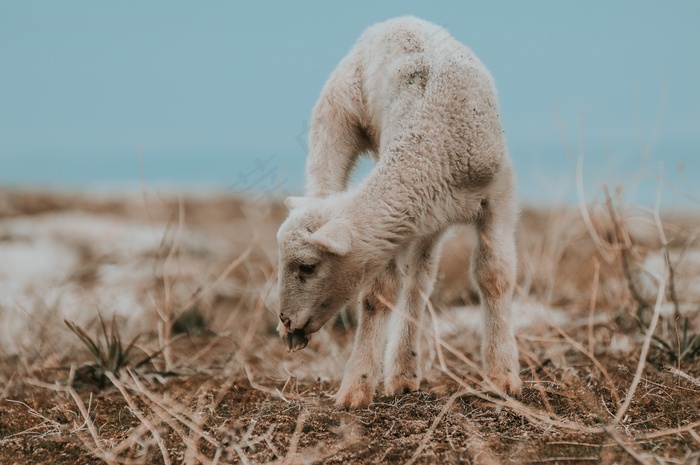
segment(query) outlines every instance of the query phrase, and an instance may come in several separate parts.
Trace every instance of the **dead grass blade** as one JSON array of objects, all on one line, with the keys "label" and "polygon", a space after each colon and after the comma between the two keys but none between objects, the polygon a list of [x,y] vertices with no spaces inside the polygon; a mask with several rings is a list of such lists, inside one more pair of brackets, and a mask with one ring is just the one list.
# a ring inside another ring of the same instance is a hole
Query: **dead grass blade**
[{"label": "dead grass blade", "polygon": [[666,369],[673,374],[687,380],[688,381],[692,384],[698,387],[700,387],[700,379],[699,379],[688,374],[674,367],[667,366]]},{"label": "dead grass blade", "polygon": [[[603,427],[589,427],[572,422],[546,412],[540,412],[518,401],[504,392],[498,392],[500,398],[496,398],[475,389],[465,382],[468,381],[474,385],[480,385],[479,379],[469,376],[459,376],[448,368],[444,373],[461,387],[468,394],[502,407],[508,408],[532,422],[590,434],[604,433]],[[378,295],[378,299],[391,310],[398,312],[409,321],[418,327],[422,328],[423,332],[433,339],[451,354],[478,373],[485,380],[485,374],[476,363],[467,358],[464,354],[445,341],[439,339],[435,333],[429,328],[424,327],[413,317],[396,309],[394,305]],[[492,389],[497,390],[496,386],[491,386]]]},{"label": "dead grass blade", "polygon": [[582,136],[581,138],[581,145],[577,161],[576,170],[577,188],[579,204],[579,208],[586,228],[596,248],[605,261],[608,265],[614,261],[614,255],[605,247],[600,239],[599,235],[594,226],[586,205],[583,184],[583,147]]},{"label": "dead grass blade", "polygon": [[596,367],[604,377],[609,386],[611,394],[618,406],[620,403],[620,399],[615,385],[607,370],[600,362],[594,354],[589,351],[570,336],[559,326],[550,321],[551,327],[555,329],[561,336],[577,350],[583,354],[593,362]]},{"label": "dead grass blade", "polygon": [[86,425],[93,442],[91,452],[98,454],[99,457],[109,463],[117,463],[116,459],[109,451],[105,449],[103,445],[97,429],[90,416],[88,408],[86,408],[84,403],[72,386],[72,382],[75,372],[72,365],[68,383],[66,390],[77,407]]},{"label": "dead grass blade", "polygon": [[608,434],[619,446],[625,450],[625,452],[641,465],[655,465],[647,455],[638,451],[633,447],[625,442],[618,432],[613,427],[605,429]]},{"label": "dead grass blade", "polygon": [[600,274],[600,262],[596,259],[594,259],[594,266],[595,266],[593,282],[593,289],[591,294],[591,298],[589,307],[588,326],[588,352],[593,354],[594,352],[593,327],[597,298]]},{"label": "dead grass blade", "polygon": [[700,427],[700,421],[696,421],[687,425],[680,427],[657,431],[639,436],[636,440],[648,440],[655,439],[666,436],[678,434],[695,430],[695,429]]},{"label": "dead grass blade", "polygon": [[160,450],[165,465],[170,465],[171,461],[163,439],[157,429],[140,411],[133,400],[124,387],[113,374],[108,372],[106,374],[112,383],[119,391],[129,406],[132,412],[138,419],[152,434]]},{"label": "dead grass blade", "polygon": [[428,444],[435,430],[456,399],[467,392],[462,390],[463,391],[458,391],[450,397],[433,421],[431,425],[424,435],[422,440],[418,448],[414,452],[407,462],[405,462],[405,465],[411,465],[416,462],[425,448]]},{"label": "dead grass blade", "polygon": [[[642,345],[642,348],[634,377],[627,394],[625,400],[615,416],[612,426],[616,426],[621,420],[628,408],[637,389],[647,358],[653,334],[656,328],[659,318],[662,303],[666,292],[667,276],[659,276],[655,276],[659,284],[657,296],[651,321]],[[658,216],[658,202],[656,218],[660,228],[660,219]]]}]

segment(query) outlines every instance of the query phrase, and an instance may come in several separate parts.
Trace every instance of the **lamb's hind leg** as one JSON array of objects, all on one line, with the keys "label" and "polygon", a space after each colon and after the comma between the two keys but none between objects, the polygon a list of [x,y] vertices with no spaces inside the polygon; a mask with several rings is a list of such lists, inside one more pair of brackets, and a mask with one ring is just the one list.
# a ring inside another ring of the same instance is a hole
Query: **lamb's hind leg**
[{"label": "lamb's hind leg", "polygon": [[400,274],[404,277],[402,291],[392,316],[391,326],[385,359],[385,394],[392,395],[419,390],[421,378],[419,340],[421,324],[427,301],[432,292],[437,271],[439,235],[416,240],[402,257]]},{"label": "lamb's hind leg", "polygon": [[472,256],[472,275],[478,287],[484,309],[484,332],[482,340],[482,358],[487,379],[483,386],[489,390],[496,389],[513,394],[518,394],[522,388],[519,376],[518,351],[511,323],[511,308],[515,277],[516,263],[515,240],[514,235],[517,210],[509,189],[504,189],[484,202],[482,214],[477,224],[478,244]]},{"label": "lamb's hind leg", "polygon": [[390,310],[384,302],[394,304],[399,283],[395,262],[393,260],[378,277],[370,289],[360,301],[360,319],[352,355],[347,363],[345,373],[339,390],[336,396],[336,404],[346,407],[355,408],[366,408],[371,402],[381,374],[381,352],[385,339],[385,324]]}]

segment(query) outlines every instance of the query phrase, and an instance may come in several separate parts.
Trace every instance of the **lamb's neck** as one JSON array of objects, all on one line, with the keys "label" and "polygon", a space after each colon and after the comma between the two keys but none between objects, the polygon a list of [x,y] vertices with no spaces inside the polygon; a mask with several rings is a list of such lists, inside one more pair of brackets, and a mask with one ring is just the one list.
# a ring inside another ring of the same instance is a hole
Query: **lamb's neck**
[{"label": "lamb's neck", "polygon": [[354,227],[354,240],[355,246],[373,260],[380,262],[386,262],[398,249],[421,233],[420,229],[416,222],[419,215],[413,200],[405,194],[405,189],[391,189],[391,185],[385,184],[376,190],[371,183],[347,198],[346,212]]}]

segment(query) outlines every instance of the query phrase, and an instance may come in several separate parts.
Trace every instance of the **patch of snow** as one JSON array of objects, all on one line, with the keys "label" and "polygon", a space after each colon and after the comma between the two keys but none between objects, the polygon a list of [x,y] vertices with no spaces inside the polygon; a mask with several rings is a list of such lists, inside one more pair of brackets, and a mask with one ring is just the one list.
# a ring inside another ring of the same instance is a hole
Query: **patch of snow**
[{"label": "patch of snow", "polygon": [[[674,251],[669,254],[671,261],[674,265],[674,282],[676,294],[681,303],[695,308],[700,301],[700,250],[690,249],[681,257],[679,251]],[[653,304],[657,296],[659,283],[653,275],[663,276],[666,272],[666,264],[664,256],[660,251],[647,255],[642,267],[636,270],[635,278],[641,294],[647,301]]]},{"label": "patch of snow", "polygon": [[34,235],[34,237],[23,237],[19,240],[6,240],[0,241],[0,306],[7,307],[14,305],[19,295],[27,295],[42,294],[48,288],[60,285],[79,263],[79,256],[74,248],[51,237]]},{"label": "patch of snow", "polygon": [[[540,303],[525,301],[514,301],[512,307],[512,323],[515,330],[530,328],[546,328],[555,325],[560,326],[566,324],[569,320],[565,312],[548,307]],[[483,326],[482,306],[466,306],[451,309],[443,313],[439,318],[438,329],[441,335],[445,337],[459,334],[467,330],[473,331],[481,334]]]},{"label": "patch of snow", "polygon": [[[155,258],[167,228],[166,224],[151,225],[142,221],[131,221],[105,214],[94,214],[83,212],[62,212],[0,219],[0,344],[7,348],[16,348],[33,344],[37,326],[65,330],[62,320],[66,318],[82,325],[94,320],[99,310],[107,320],[115,315],[124,322],[124,336],[156,328],[157,314],[148,293],[153,291],[154,279],[162,278],[162,261]],[[226,244],[200,233],[183,228],[178,241],[178,253],[164,272],[179,284],[171,289],[176,302],[188,300],[197,287],[210,278],[211,258],[229,253]],[[178,225],[172,225],[167,234],[168,244],[173,240]],[[80,272],[88,273],[88,281],[81,282]],[[161,254],[167,254],[167,247]]]}]

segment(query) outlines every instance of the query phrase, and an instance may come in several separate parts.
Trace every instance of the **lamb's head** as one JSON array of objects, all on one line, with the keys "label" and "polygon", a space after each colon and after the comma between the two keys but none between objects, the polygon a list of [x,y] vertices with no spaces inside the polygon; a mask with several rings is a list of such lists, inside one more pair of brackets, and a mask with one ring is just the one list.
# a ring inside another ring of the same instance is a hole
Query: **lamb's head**
[{"label": "lamb's head", "polygon": [[362,264],[353,251],[353,224],[347,220],[331,213],[324,201],[317,199],[289,198],[286,203],[291,209],[290,215],[281,226],[277,235],[279,251],[279,333],[289,350],[296,351],[306,346],[310,334],[317,331],[335,314],[358,293],[362,279]]}]

